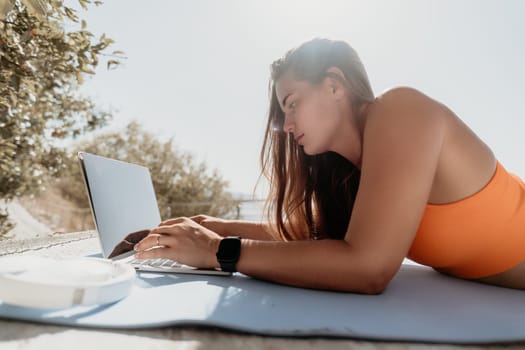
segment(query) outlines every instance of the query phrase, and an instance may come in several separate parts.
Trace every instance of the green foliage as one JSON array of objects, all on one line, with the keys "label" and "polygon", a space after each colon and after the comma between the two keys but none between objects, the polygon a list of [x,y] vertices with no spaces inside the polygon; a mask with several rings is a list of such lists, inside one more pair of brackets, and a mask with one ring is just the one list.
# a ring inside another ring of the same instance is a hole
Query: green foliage
[{"label": "green foliage", "polygon": [[[97,40],[86,28],[86,21],[80,21],[75,10],[64,5],[61,0],[0,0],[0,198],[9,201],[15,197],[38,192],[45,176],[56,176],[64,166],[62,161],[64,152],[56,146],[56,140],[77,136],[100,127],[106,123],[111,115],[97,109],[92,101],[78,95],[77,91],[85,74],[94,74],[94,68],[99,64],[99,56],[105,53],[112,40],[104,36]],[[0,235],[8,230],[7,215],[0,210]],[[78,0],[82,8],[87,9],[90,0]],[[119,62],[112,57],[107,66],[113,66]],[[77,26],[78,30],[65,30]]]},{"label": "green foliage", "polygon": [[89,206],[76,155],[77,151],[83,151],[138,164],[148,167],[152,175],[154,187],[161,212],[162,218],[194,215],[200,213],[224,217],[233,216],[236,208],[239,203],[233,200],[231,194],[225,191],[227,184],[216,171],[209,172],[204,163],[196,163],[193,156],[189,153],[181,151],[174,147],[171,139],[166,142],[161,142],[153,135],[143,130],[137,122],[132,122],[122,131],[98,135],[88,142],[80,143],[67,162],[68,166],[68,176],[59,180],[57,184],[64,197],[74,202],[80,208]]}]

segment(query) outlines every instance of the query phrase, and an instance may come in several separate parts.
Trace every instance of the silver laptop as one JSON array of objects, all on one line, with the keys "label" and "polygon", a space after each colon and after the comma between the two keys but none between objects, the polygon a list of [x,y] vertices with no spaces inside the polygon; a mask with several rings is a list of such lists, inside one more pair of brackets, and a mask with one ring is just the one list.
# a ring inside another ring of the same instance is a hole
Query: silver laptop
[{"label": "silver laptop", "polygon": [[139,271],[224,275],[231,275],[231,273],[213,269],[202,269],[180,264],[170,259],[135,259],[133,246],[148,234],[149,230],[157,226],[161,222],[161,218],[149,170],[145,167],[80,151],[78,157],[85,184],[96,229],[100,240],[103,257],[125,263],[130,263]]}]

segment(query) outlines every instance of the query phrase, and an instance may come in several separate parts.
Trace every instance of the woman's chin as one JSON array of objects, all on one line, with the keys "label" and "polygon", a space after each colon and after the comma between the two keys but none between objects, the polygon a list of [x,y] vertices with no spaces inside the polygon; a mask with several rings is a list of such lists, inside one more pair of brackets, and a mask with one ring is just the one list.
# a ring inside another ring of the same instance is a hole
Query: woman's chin
[{"label": "woman's chin", "polygon": [[301,146],[302,148],[304,153],[307,155],[312,156],[324,153],[326,152],[326,150],[322,150],[311,148],[306,147],[302,145]]}]

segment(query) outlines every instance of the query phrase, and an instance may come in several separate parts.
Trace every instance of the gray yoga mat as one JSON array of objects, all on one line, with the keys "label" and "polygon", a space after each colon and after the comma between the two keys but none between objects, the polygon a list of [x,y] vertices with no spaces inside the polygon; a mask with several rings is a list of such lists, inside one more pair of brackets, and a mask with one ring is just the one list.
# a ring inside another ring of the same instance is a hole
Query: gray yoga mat
[{"label": "gray yoga mat", "polygon": [[525,292],[470,282],[441,275],[429,268],[404,264],[384,294],[372,296],[311,290],[284,286],[253,279],[240,274],[228,277],[193,275],[168,275],[148,273],[139,273],[136,285],[130,296],[114,304],[88,307],[75,307],[58,310],[41,310],[14,306],[0,303],[0,318],[34,321],[40,323],[99,328],[147,328],[165,326],[204,326],[265,335],[299,337],[325,336],[377,340],[475,344],[525,341]]}]

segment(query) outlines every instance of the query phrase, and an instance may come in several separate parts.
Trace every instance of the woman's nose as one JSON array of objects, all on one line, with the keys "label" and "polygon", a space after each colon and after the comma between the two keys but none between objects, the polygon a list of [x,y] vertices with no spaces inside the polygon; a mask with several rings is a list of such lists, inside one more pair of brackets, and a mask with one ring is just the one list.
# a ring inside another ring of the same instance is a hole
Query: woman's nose
[{"label": "woman's nose", "polygon": [[291,119],[289,115],[285,115],[284,120],[283,127],[283,131],[286,133],[293,133],[294,129],[294,124]]}]

